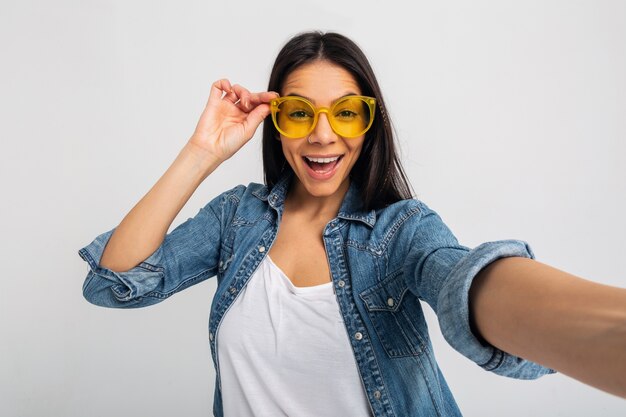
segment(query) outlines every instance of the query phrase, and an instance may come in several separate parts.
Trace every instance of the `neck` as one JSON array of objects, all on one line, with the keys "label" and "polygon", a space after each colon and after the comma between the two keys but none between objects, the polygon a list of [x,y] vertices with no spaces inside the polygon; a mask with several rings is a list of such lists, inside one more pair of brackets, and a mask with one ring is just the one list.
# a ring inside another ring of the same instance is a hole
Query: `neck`
[{"label": "neck", "polygon": [[296,176],[294,177],[285,202],[285,209],[291,211],[296,211],[302,215],[314,219],[330,219],[336,217],[341,205],[350,185],[350,181],[349,177],[344,180],[336,191],[332,195],[326,196],[315,196],[310,194]]}]

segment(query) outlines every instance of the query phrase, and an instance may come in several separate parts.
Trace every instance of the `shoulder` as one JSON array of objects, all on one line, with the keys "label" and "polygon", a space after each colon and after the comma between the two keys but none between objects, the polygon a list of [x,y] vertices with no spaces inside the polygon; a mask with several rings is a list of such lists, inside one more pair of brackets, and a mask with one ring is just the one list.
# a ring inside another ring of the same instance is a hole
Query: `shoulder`
[{"label": "shoulder", "polygon": [[252,182],[247,185],[240,184],[235,186],[234,187],[224,191],[216,197],[213,200],[230,201],[237,203],[255,196],[256,199],[263,199],[269,194],[267,185]]},{"label": "shoulder", "polygon": [[224,191],[213,199],[207,205],[217,216],[223,219],[231,219],[235,216],[244,217],[257,216],[264,212],[267,208],[267,197],[269,193],[267,185],[252,182],[247,185],[240,184]]},{"label": "shoulder", "polygon": [[451,233],[439,215],[430,207],[426,203],[419,199],[414,198],[399,201],[377,211],[376,230],[375,235],[381,236],[381,241],[390,241],[397,240],[406,244],[416,239],[421,241],[426,240],[430,241],[435,240],[449,240]]},{"label": "shoulder", "polygon": [[376,210],[377,221],[381,219],[384,223],[393,222],[418,222],[423,218],[434,213],[436,214],[429,206],[419,199],[413,198],[398,201],[384,208]]}]

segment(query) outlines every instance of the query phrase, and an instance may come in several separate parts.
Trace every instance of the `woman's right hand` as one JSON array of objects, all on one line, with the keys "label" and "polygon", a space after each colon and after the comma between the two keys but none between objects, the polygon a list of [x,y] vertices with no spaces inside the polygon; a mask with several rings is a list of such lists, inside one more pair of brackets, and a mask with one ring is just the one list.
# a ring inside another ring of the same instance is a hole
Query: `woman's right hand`
[{"label": "woman's right hand", "polygon": [[251,139],[259,125],[270,112],[269,101],[279,96],[277,92],[270,92],[253,93],[238,85],[231,85],[227,78],[213,82],[208,101],[192,136],[188,142],[198,147],[220,163],[234,155],[243,145]]}]

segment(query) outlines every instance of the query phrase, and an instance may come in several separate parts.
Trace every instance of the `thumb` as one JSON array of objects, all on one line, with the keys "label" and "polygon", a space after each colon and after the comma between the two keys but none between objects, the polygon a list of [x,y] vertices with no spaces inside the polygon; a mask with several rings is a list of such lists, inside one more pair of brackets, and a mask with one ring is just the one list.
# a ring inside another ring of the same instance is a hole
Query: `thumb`
[{"label": "thumb", "polygon": [[244,130],[246,137],[252,137],[254,133],[262,121],[268,116],[270,112],[270,108],[268,104],[260,104],[253,110],[249,113],[244,123]]}]

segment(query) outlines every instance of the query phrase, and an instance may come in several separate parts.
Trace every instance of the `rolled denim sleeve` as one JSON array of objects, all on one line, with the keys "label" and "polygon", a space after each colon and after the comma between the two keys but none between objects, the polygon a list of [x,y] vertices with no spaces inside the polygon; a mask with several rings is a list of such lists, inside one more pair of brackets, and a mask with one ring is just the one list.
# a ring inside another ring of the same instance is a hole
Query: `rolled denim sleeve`
[{"label": "rolled denim sleeve", "polygon": [[518,257],[535,258],[533,251],[526,242],[519,240],[505,240],[486,242],[472,249],[459,244],[456,238],[437,213],[420,201],[421,216],[407,261],[410,268],[410,288],[430,305],[436,313],[443,336],[452,347],[484,369],[503,376],[521,379],[535,379],[541,376],[555,371],[525,359],[509,354],[477,338],[470,328],[469,303],[469,290],[473,280],[481,270],[495,260],[506,257]]},{"label": "rolled denim sleeve", "polygon": [[201,208],[194,217],[189,218],[166,235],[162,243],[150,256],[128,271],[117,272],[99,265],[100,260],[110,238],[116,228],[110,230],[97,236],[91,243],[77,251],[81,258],[89,264],[89,270],[83,284],[83,295],[90,303],[101,306],[116,308],[134,308],[147,306],[160,302],[178,292],[217,274],[222,232],[227,220],[228,208],[237,198],[232,198],[240,186],[218,196]]}]

